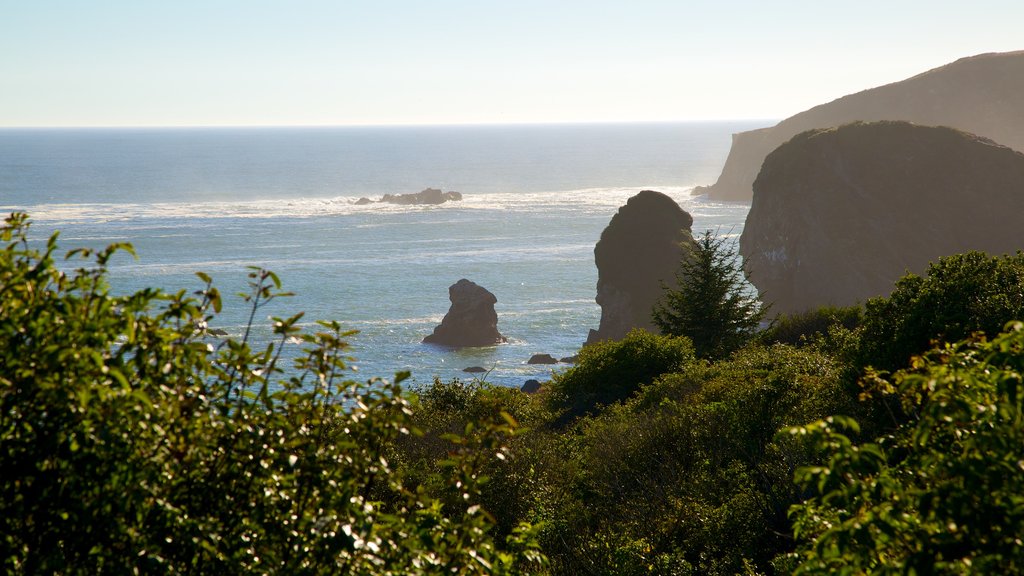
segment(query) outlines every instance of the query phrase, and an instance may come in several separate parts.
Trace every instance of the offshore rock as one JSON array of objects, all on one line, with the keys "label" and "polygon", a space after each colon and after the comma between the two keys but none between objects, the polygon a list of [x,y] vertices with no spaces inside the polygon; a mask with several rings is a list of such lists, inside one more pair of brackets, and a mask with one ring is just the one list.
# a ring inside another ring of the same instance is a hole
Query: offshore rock
[{"label": "offshore rock", "polygon": [[996,255],[1024,249],[1024,154],[981,137],[945,127],[925,127],[902,122],[859,123],[802,133],[768,155],[754,185],[753,200],[740,241],[740,250],[752,281],[774,312],[795,313],[827,305],[846,306],[891,293],[895,282],[909,271],[919,274],[940,257],[977,249]]},{"label": "offshore rock", "polygon": [[530,357],[527,363],[531,365],[540,364],[554,364],[558,363],[558,360],[549,354],[535,354]]},{"label": "offshore rock", "polygon": [[734,134],[731,149],[720,177],[713,186],[696,188],[695,194],[707,193],[714,200],[751,201],[752,185],[767,154],[795,135],[811,129],[834,127],[857,121],[902,120],[924,125],[948,126],[983,136],[1020,151],[1024,151],[1024,51],[1004,53],[984,54],[962,59],[902,81],[852,94],[807,110],[784,120],[776,126]]},{"label": "offshore rock", "polygon": [[379,202],[386,203],[408,205],[432,205],[441,204],[448,201],[461,201],[463,198],[461,193],[452,191],[446,192],[442,192],[440,189],[428,188],[420,192],[409,194],[385,194]]},{"label": "offshore rock", "polygon": [[523,393],[531,394],[535,393],[539,391],[541,387],[541,382],[535,379],[530,379],[523,384],[520,389]]},{"label": "offshore rock", "polygon": [[662,282],[672,286],[682,258],[684,244],[694,245],[691,233],[692,217],[667,195],[655,191],[645,190],[630,198],[611,219],[594,250],[598,276],[596,300],[602,310],[599,329],[590,331],[586,344],[607,340],[620,340],[632,329],[638,327],[653,331],[652,308],[663,293]]},{"label": "offshore rock", "polygon": [[432,334],[423,339],[423,343],[434,344],[455,347],[470,347],[489,346],[506,342],[506,338],[497,331],[497,315],[494,308],[497,299],[493,294],[484,288],[466,279],[461,279],[448,288],[451,306],[439,325],[435,328]]}]

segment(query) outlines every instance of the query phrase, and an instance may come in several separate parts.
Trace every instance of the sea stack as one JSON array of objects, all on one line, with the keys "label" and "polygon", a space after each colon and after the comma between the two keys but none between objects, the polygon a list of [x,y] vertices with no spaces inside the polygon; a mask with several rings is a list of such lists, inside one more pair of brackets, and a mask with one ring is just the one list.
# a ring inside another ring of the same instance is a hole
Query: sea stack
[{"label": "sea stack", "polygon": [[964,58],[905,80],[851,94],[792,116],[771,127],[734,134],[731,149],[720,177],[714,185],[697,189],[694,193],[707,193],[711,199],[749,202],[752,196],[752,185],[767,155],[792,137],[807,130],[834,127],[857,121],[901,120],[923,125],[948,126],[979,135],[1024,152],[1024,51],[985,54]]},{"label": "sea stack", "polygon": [[673,285],[685,244],[693,245],[691,230],[693,218],[673,200],[661,192],[645,190],[630,198],[613,217],[601,236],[594,250],[598,276],[596,300],[602,310],[599,329],[590,331],[587,343],[622,339],[633,327],[655,331],[651,316],[653,307],[663,294],[662,283]]},{"label": "sea stack", "polygon": [[455,347],[469,347],[490,346],[508,341],[497,329],[497,316],[494,306],[497,300],[493,293],[466,279],[461,279],[449,288],[450,307],[440,324],[434,330],[432,334],[423,339],[423,343],[434,344]]},{"label": "sea stack", "polygon": [[1024,208],[1024,155],[990,140],[950,128],[920,126],[902,122],[874,122],[804,132],[769,154],[754,184],[754,197],[739,244],[751,280],[775,313],[795,313],[827,305],[850,305],[892,292],[895,281],[909,272],[921,273],[937,258],[976,249],[996,255],[1024,250],[1024,227],[1020,226]]}]

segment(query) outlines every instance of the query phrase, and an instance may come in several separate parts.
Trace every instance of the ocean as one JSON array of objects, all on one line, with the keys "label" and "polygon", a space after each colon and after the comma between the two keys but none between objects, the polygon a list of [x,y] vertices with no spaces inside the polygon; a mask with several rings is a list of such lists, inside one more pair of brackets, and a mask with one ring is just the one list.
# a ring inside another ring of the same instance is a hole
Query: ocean
[{"label": "ocean", "polygon": [[[713,202],[690,194],[693,187],[715,181],[728,153],[732,133],[767,125],[767,121],[710,123],[302,128],[0,129],[0,212],[28,211],[35,241],[41,245],[52,231],[59,230],[61,249],[132,242],[139,257],[120,256],[110,266],[111,289],[121,294],[145,287],[194,290],[202,286],[194,272],[207,272],[226,296],[224,312],[212,325],[236,336],[243,332],[248,310],[235,294],[246,289],[247,265],[272,269],[295,296],[273,300],[257,317],[256,344],[270,337],[269,317],[305,312],[303,324],[312,328],[315,319],[334,320],[360,332],[351,339],[353,378],[390,377],[397,371],[411,370],[413,385],[472,376],[462,370],[474,365],[488,369],[487,382],[517,387],[529,378],[544,379],[567,365],[539,366],[525,363],[536,352],[561,357],[574,355],[599,320],[593,250],[602,231],[622,203],[644,188],[665,192],[693,215],[695,234],[709,228],[736,239],[740,235],[749,205]],[[448,287],[465,277],[496,294],[499,331],[510,339],[506,345],[455,350],[420,343],[449,309]],[[357,198],[417,192],[428,187],[461,192],[465,199],[434,206],[355,205]]]}]

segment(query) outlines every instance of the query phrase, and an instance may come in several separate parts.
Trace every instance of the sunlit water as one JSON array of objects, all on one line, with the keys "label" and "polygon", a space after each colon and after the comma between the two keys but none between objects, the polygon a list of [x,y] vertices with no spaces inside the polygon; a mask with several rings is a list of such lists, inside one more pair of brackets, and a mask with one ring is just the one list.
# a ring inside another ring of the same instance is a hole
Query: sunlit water
[{"label": "sunlit water", "polygon": [[[483,366],[490,382],[517,386],[529,378],[545,378],[565,366],[532,366],[525,363],[533,353],[572,356],[599,321],[593,248],[612,215],[630,196],[647,187],[667,193],[695,217],[695,232],[710,228],[737,237],[749,206],[714,202],[689,195],[693,186],[714,181],[728,151],[730,134],[756,124],[725,123],[569,126],[292,129],[129,130],[0,130],[0,210],[27,209],[38,241],[59,228],[63,248],[131,241],[140,259],[118,258],[111,269],[111,283],[119,293],[153,285],[170,290],[200,288],[196,270],[210,274],[225,295],[245,290],[246,266],[263,266],[276,272],[295,296],[277,300],[259,311],[257,342],[269,337],[268,316],[285,316],[304,310],[306,326],[316,319],[336,320],[360,332],[351,342],[359,379],[411,370],[416,383],[467,376],[464,367]],[[419,343],[440,321],[449,306],[447,287],[464,277],[496,294],[500,329],[510,343],[493,347],[453,350]],[[436,206],[354,205],[357,197],[415,192],[429,186],[462,192],[465,200]],[[243,332],[247,311],[239,298],[228,296],[224,313],[213,325],[237,336]]]}]

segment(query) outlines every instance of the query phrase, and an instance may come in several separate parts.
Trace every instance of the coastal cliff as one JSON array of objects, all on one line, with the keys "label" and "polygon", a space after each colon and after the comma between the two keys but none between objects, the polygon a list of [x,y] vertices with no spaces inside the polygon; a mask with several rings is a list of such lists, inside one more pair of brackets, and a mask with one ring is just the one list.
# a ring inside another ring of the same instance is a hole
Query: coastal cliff
[{"label": "coastal cliff", "polygon": [[903,122],[857,123],[802,133],[768,155],[753,187],[754,197],[740,241],[740,250],[752,282],[776,313],[792,313],[827,305],[850,305],[874,296],[889,294],[895,281],[908,271],[920,273],[937,258],[976,249],[998,255],[1024,249],[1024,228],[1020,227],[1024,206],[1024,155],[990,140],[950,128],[919,126]]},{"label": "coastal cliff", "polygon": [[986,137],[1017,150],[1024,151],[1024,51],[986,54],[961,59],[902,81],[848,95],[797,114],[772,127],[734,134],[731,149],[720,177],[714,185],[696,188],[695,193],[707,193],[712,200],[750,201],[753,183],[764,159],[770,152],[797,134],[812,129],[833,127],[856,121],[902,120],[924,125],[948,126]]},{"label": "coastal cliff", "polygon": [[679,267],[683,243],[693,243],[691,232],[693,218],[673,200],[661,192],[644,190],[629,199],[611,219],[594,250],[598,276],[596,301],[602,308],[599,329],[590,331],[587,343],[622,339],[633,327],[656,331],[652,318],[652,310],[655,303],[662,295],[661,282],[672,282]]}]

